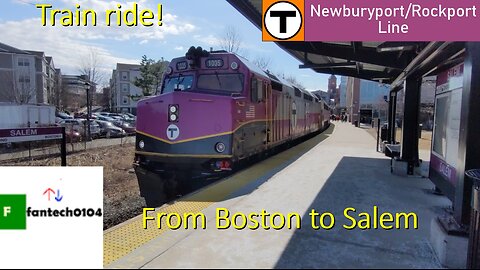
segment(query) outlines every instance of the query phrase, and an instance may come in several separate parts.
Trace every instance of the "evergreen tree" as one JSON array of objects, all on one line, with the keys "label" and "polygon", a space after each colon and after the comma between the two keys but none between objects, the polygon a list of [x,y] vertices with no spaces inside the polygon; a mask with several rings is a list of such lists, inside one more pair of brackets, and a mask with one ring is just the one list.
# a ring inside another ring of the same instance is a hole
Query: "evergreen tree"
[{"label": "evergreen tree", "polygon": [[137,77],[134,82],[134,85],[142,89],[143,96],[150,96],[155,94],[160,87],[162,82],[163,75],[165,71],[168,66],[168,62],[167,62],[162,58],[158,61],[151,59],[144,55],[142,58],[140,70],[140,77]]}]

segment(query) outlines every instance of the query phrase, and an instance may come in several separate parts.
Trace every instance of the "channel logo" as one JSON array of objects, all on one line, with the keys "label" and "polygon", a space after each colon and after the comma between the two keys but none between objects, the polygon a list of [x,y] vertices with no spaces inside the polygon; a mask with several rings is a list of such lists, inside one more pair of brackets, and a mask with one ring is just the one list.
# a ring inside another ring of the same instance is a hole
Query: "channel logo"
[{"label": "channel logo", "polygon": [[287,1],[271,0],[263,0],[262,4],[263,8],[262,17],[262,41],[304,41],[304,0],[291,0]]},{"label": "channel logo", "polygon": [[26,222],[27,218],[26,213],[26,206],[27,202],[26,199],[26,195],[0,195],[0,230],[26,230]]},{"label": "channel logo", "polygon": [[[27,207],[27,197],[25,194],[19,195],[10,195],[0,194],[0,230],[27,230],[27,218],[31,217],[50,218],[80,218],[103,217],[102,208],[71,208],[67,207],[58,209],[58,208],[35,209],[31,207]],[[64,196],[60,195],[60,191],[58,188],[56,193],[52,188],[48,188],[43,193],[43,195],[48,202],[57,204],[61,202]]]},{"label": "channel logo", "polygon": [[[2,178],[0,182],[0,268],[50,269],[53,263],[54,267],[66,269],[73,267],[71,262],[75,262],[75,268],[98,268],[102,266],[103,254],[103,168],[97,167],[0,167],[0,174]],[[79,253],[89,260],[78,260]]]}]

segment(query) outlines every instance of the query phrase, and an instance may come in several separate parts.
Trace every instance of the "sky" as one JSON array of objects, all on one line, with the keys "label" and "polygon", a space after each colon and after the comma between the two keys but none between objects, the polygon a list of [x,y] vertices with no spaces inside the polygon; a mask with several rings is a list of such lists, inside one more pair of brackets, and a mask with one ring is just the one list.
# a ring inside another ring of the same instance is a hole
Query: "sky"
[{"label": "sky", "polygon": [[[242,42],[239,54],[251,60],[262,57],[270,60],[269,70],[275,74],[283,74],[294,77],[308,90],[327,90],[327,82],[329,75],[316,73],[309,69],[299,69],[300,62],[271,42],[261,42],[261,31],[257,28],[225,0],[136,0],[140,10],[148,8],[156,12],[157,4],[161,3],[163,8],[163,25],[148,27],[140,26],[132,27],[123,26],[105,27],[105,10],[113,8],[120,4],[125,7],[131,7],[134,1],[88,0],[2,0],[0,11],[0,42],[25,50],[43,51],[53,58],[56,68],[61,68],[63,74],[75,75],[79,73],[79,68],[92,51],[98,55],[99,65],[107,82],[116,63],[138,64],[143,54],[158,61],[162,57],[167,60],[183,56],[190,46],[201,46],[206,49],[220,49],[220,40],[228,27],[234,27],[239,34]],[[41,9],[37,9],[34,4],[49,3],[56,9],[69,9],[75,11],[75,4],[80,4],[81,9],[94,9],[98,16],[97,26],[77,27],[65,27],[58,25],[45,27],[41,25]]]}]

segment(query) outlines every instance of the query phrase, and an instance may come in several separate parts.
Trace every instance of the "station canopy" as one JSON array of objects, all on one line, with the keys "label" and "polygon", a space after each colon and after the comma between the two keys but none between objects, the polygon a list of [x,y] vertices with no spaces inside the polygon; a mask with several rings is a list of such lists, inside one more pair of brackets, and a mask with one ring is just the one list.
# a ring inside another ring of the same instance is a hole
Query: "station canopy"
[{"label": "station canopy", "polygon": [[[400,87],[407,76],[419,77],[436,75],[438,71],[451,67],[461,62],[461,57],[464,52],[465,42],[334,42],[290,42],[277,42],[278,46],[303,63],[299,68],[309,68],[317,72],[322,73],[353,77],[390,84],[393,90]],[[239,1],[235,0],[226,0],[258,28],[262,29],[262,0]]]}]

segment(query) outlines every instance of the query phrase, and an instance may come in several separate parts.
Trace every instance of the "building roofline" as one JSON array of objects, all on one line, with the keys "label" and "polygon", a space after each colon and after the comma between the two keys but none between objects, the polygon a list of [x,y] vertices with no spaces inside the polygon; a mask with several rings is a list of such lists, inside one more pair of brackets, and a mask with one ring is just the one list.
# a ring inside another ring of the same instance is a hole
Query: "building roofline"
[{"label": "building roofline", "polygon": [[22,50],[12,46],[0,42],[0,52],[11,53],[19,54],[23,54],[32,55],[28,51]]}]

